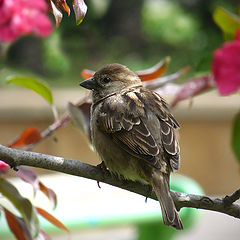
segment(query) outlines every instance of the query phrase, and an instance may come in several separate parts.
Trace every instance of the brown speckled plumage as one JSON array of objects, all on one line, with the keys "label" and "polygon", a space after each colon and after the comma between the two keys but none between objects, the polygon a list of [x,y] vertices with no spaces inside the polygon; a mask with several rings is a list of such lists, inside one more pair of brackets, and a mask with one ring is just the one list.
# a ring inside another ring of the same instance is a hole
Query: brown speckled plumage
[{"label": "brown speckled plumage", "polygon": [[169,178],[171,171],[179,169],[179,145],[175,135],[175,130],[180,127],[177,122],[171,114],[165,101],[160,95],[143,87],[141,82],[137,75],[124,66],[117,64],[110,64],[99,70],[92,78],[80,84],[84,87],[93,90],[93,102],[91,114],[91,132],[93,144],[96,150],[108,169],[115,174],[121,177],[135,181],[139,181],[145,184],[150,184],[155,192],[161,205],[164,223],[172,226],[178,229],[183,229],[182,224],[170,195],[169,188]]}]

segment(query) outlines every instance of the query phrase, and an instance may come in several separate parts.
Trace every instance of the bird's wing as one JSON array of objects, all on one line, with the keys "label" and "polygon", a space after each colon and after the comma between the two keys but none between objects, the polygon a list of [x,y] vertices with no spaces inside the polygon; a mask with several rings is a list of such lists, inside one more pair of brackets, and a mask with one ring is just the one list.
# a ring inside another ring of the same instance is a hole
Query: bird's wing
[{"label": "bird's wing", "polygon": [[[99,126],[101,130],[111,135],[114,141],[118,143],[120,147],[121,147],[130,154],[146,161],[151,165],[155,167],[160,168],[159,158],[156,157],[162,150],[172,157],[174,163],[179,161],[173,157],[179,155],[178,143],[177,143],[174,132],[174,128],[178,125],[174,118],[165,111],[165,106],[158,106],[159,102],[158,95],[155,96],[152,92],[144,90],[142,93],[140,89],[133,91],[128,91],[105,100],[100,111],[98,119]],[[174,169],[177,169],[177,165],[171,164]],[[153,117],[147,116],[151,113]],[[159,129],[155,128],[159,125]]]},{"label": "bird's wing", "polygon": [[166,152],[170,162],[171,167],[175,170],[178,170],[180,163],[180,148],[175,132],[180,126],[176,120],[170,112],[167,104],[163,98],[155,92],[151,92],[153,97],[153,100],[158,111],[155,111],[160,122],[161,134],[161,139],[164,149]]}]

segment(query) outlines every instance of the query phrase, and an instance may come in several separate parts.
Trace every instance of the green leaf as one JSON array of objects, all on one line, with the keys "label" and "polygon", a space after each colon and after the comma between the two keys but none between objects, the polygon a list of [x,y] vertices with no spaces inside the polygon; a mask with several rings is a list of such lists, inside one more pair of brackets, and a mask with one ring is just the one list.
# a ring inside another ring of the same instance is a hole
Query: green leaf
[{"label": "green leaf", "polygon": [[233,123],[232,138],[232,147],[236,157],[239,163],[240,163],[240,111],[236,116]]},{"label": "green leaf", "polygon": [[35,92],[42,96],[42,97],[52,105],[53,103],[53,99],[51,91],[48,86],[44,83],[34,78],[31,77],[27,77],[16,76],[8,78],[6,82],[8,83],[12,83],[26,88],[30,89]]},{"label": "green leaf", "polygon": [[21,196],[19,192],[11,183],[6,180],[2,178],[0,178],[0,193],[8,199],[16,208],[21,214],[27,227],[29,230],[33,238],[37,236],[38,236],[40,229],[39,221],[36,212],[35,208],[34,208],[29,200]]},{"label": "green leaf", "polygon": [[225,40],[231,40],[235,38],[236,32],[239,27],[240,29],[240,17],[228,11],[221,7],[217,7],[213,14],[213,18],[215,22],[221,29],[223,31]]}]

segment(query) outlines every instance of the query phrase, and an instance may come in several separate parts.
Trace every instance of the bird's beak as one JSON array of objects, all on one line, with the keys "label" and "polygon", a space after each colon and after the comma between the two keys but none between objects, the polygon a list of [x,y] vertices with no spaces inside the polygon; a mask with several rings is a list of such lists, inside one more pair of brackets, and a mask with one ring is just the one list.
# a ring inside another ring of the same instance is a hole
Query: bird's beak
[{"label": "bird's beak", "polygon": [[87,89],[92,90],[96,89],[97,85],[96,87],[96,82],[94,78],[92,77],[88,79],[81,82],[80,85],[81,86]]}]

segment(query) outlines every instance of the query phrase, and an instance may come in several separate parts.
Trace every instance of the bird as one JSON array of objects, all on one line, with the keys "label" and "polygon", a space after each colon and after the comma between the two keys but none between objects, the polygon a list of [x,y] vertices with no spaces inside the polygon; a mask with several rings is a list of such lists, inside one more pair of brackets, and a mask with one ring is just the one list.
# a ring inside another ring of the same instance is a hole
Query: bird
[{"label": "bird", "polygon": [[155,193],[160,204],[164,224],[179,230],[183,230],[183,225],[177,211],[170,193],[170,187],[169,182],[171,172],[178,170],[180,163],[180,149],[178,140],[176,136],[176,131],[179,127],[177,120],[173,117],[165,100],[159,94],[144,87],[138,75],[125,66],[117,63],[105,65],[90,78],[81,82],[79,85],[92,91],[92,101],[90,119],[90,126],[92,143],[102,162],[109,171],[120,178],[139,182],[146,185],[150,185],[152,189]]}]

